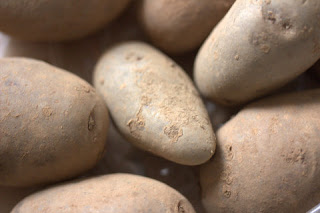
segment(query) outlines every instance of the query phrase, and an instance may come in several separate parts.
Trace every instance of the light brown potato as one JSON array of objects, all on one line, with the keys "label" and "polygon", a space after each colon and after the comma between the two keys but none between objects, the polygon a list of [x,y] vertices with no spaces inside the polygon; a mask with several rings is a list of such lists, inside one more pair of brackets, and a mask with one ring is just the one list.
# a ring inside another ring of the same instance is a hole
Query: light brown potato
[{"label": "light brown potato", "polygon": [[102,53],[109,47],[120,41],[131,40],[144,40],[143,32],[139,29],[136,17],[136,10],[134,5],[128,8],[123,16],[109,24],[104,30],[89,37],[79,40],[70,42],[58,43],[40,43],[24,41],[20,41],[10,37],[7,44],[4,48],[4,56],[9,57],[26,57],[41,60],[58,67],[69,71],[81,77],[90,83],[92,82],[92,74],[94,67]]},{"label": "light brown potato", "polygon": [[181,53],[192,50],[200,46],[201,44],[209,34],[215,25],[221,20],[235,0],[153,0],[141,0],[140,5],[140,19],[144,30],[154,44],[165,51],[171,53]]},{"label": "light brown potato", "polygon": [[94,84],[98,91],[103,95],[115,124],[121,133],[131,142],[140,148],[177,163],[188,165],[194,165],[201,164],[210,159],[215,150],[215,136],[205,107],[192,82],[187,75],[177,64],[157,50],[147,44],[139,42],[127,42],[115,46],[107,51],[101,58],[96,67],[94,75]]},{"label": "light brown potato", "polygon": [[85,173],[85,177],[109,174],[112,173],[127,173],[145,176],[159,181],[166,184],[175,189],[188,199],[193,206],[197,213],[205,213],[201,202],[201,198],[199,178],[199,167],[191,167],[177,164],[136,148],[118,133],[112,123],[111,123],[108,131],[107,150],[101,161],[89,172]]},{"label": "light brown potato", "polygon": [[0,140],[0,185],[13,186],[29,186],[57,181],[73,177],[93,167],[104,153],[107,134],[108,120],[108,112],[103,100],[89,84],[73,74],[39,61],[20,58],[2,58],[0,62]]},{"label": "light brown potato", "polygon": [[130,0],[89,0],[67,0],[69,1],[61,0],[0,0],[0,30],[14,37],[25,40],[38,41],[51,41],[74,40],[85,36],[98,30],[107,24],[120,14],[128,4]]},{"label": "light brown potato", "polygon": [[239,105],[266,94],[284,85],[305,71],[320,58],[320,27],[319,23],[320,15],[320,1],[292,0],[237,0],[227,14],[207,39],[201,48],[198,54],[195,62],[194,77],[201,94],[210,99],[216,102],[227,105]]},{"label": "light brown potato", "polygon": [[118,213],[122,212],[129,213],[157,213],[162,212],[167,213],[196,213],[189,201],[174,189],[158,181],[141,176],[125,174],[112,174],[89,179],[76,181],[50,188],[41,192],[33,194],[23,200],[13,209],[12,213],[44,213],[57,213],[84,212],[107,213]]},{"label": "light brown potato", "polygon": [[217,152],[211,160],[201,168],[200,178],[202,187],[203,203],[208,213],[229,212],[305,212],[320,202],[320,123],[320,89],[317,89],[271,97],[249,105],[241,111],[237,115],[217,131]]}]

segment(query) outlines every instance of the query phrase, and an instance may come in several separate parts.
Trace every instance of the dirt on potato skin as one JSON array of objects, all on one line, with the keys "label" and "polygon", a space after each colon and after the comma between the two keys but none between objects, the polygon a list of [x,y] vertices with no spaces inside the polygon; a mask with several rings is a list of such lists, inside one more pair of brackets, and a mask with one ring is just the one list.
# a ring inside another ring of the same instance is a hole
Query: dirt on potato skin
[{"label": "dirt on potato skin", "polygon": [[215,156],[201,168],[200,179],[202,190],[202,200],[207,212],[261,212],[306,212],[317,204],[320,199],[320,185],[319,181],[320,171],[318,163],[320,159],[319,147],[320,129],[319,121],[320,117],[320,89],[298,92],[279,95],[260,100],[247,106],[217,131],[217,151]]},{"label": "dirt on potato skin", "polygon": [[118,44],[107,50],[98,63],[95,70],[94,77],[94,84],[97,89],[104,97],[109,109],[114,122],[119,131],[133,144],[142,149],[177,163],[188,165],[198,165],[208,160],[214,154],[215,146],[215,138],[208,114],[202,101],[190,78],[187,75],[176,63],[159,51],[151,46],[142,42],[132,41]]},{"label": "dirt on potato skin", "polygon": [[271,92],[283,86],[297,77],[304,72],[316,62],[320,57],[320,28],[318,23],[320,3],[317,1],[288,1],[274,0],[270,1],[260,0],[255,1],[247,0],[240,0],[235,2],[226,15],[219,24],[211,33],[200,49],[195,62],[194,77],[201,94],[212,101],[225,105],[241,105]]},{"label": "dirt on potato skin", "polygon": [[113,213],[124,212],[132,213],[141,212],[146,212],[155,213],[159,212],[186,213],[195,213],[194,209],[187,199],[174,189],[158,181],[149,178],[136,175],[118,173],[118,174],[105,175],[97,177],[82,180],[78,180],[52,187],[29,196],[16,205],[11,213],[37,212],[41,213],[68,212],[79,212],[88,211]]},{"label": "dirt on potato skin", "polygon": [[102,156],[105,150],[105,143],[107,135],[108,122],[108,114],[107,109],[102,99],[88,83],[70,73],[42,62],[31,59],[19,58],[1,58],[0,63],[0,86],[1,90],[0,103],[0,184],[4,186],[30,186],[64,180],[80,174],[93,167]]}]

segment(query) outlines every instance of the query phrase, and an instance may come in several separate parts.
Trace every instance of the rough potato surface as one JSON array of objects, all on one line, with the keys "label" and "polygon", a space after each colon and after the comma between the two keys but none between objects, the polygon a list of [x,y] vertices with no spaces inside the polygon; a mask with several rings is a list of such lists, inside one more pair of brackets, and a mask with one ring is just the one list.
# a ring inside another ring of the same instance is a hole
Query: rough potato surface
[{"label": "rough potato surface", "polygon": [[103,100],[89,84],[73,74],[39,61],[20,58],[2,58],[0,62],[0,160],[0,185],[13,186],[28,186],[57,181],[73,177],[93,167],[100,158],[104,152],[108,125],[108,112]]},{"label": "rough potato surface", "polygon": [[94,75],[94,84],[98,91],[103,95],[109,109],[114,122],[121,133],[136,146],[172,161],[182,164],[191,165],[201,164],[210,159],[215,150],[215,136],[205,107],[199,95],[192,82],[184,71],[175,63],[170,59],[152,47],[146,44],[138,42],[127,42],[115,46],[107,51],[101,58],[97,65]]},{"label": "rough potato surface", "polygon": [[270,92],[275,89],[284,85],[305,71],[315,63],[320,57],[320,27],[319,23],[320,15],[320,1],[310,0],[237,0],[223,19],[207,39],[201,48],[196,58],[194,74],[195,81],[201,93],[206,97],[216,102],[227,105],[237,105],[261,96]]},{"label": "rough potato surface", "polygon": [[121,213],[119,212],[134,213],[195,213],[194,209],[187,199],[174,189],[158,181],[141,176],[125,174],[113,174],[82,180],[78,180],[41,191],[30,196],[21,201],[12,211],[12,213],[27,213],[31,212],[36,213],[74,213],[83,212],[106,213]]},{"label": "rough potato surface", "polygon": [[320,195],[320,122],[320,89],[312,90],[271,97],[249,105],[241,111],[232,119],[217,131],[217,152],[210,162],[202,167],[200,176],[203,193],[203,203],[208,213],[225,212],[231,213],[236,212],[306,212],[320,202]]}]

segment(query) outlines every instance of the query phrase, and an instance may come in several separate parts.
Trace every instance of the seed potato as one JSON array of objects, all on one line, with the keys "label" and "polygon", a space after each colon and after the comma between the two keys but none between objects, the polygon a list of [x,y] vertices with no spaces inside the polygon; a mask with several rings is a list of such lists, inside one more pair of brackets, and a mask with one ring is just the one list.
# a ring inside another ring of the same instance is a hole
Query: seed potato
[{"label": "seed potato", "polygon": [[13,209],[12,213],[27,213],[31,212],[36,213],[55,213],[84,212],[107,213],[117,213],[121,212],[132,213],[157,213],[162,212],[167,213],[195,213],[194,209],[187,199],[174,189],[158,181],[141,176],[125,174],[112,174],[88,179],[75,181],[65,184],[53,187],[29,196],[23,200]]},{"label": "seed potato", "polygon": [[108,112],[103,100],[89,84],[75,75],[50,65],[36,60],[20,58],[2,58],[0,62],[0,167],[0,185],[9,186],[29,186],[63,180],[78,175],[94,166],[104,152],[108,123]]},{"label": "seed potato", "polygon": [[317,89],[271,97],[252,104],[246,107],[217,131],[217,152],[210,162],[201,168],[200,178],[202,189],[202,201],[208,213],[233,212],[306,212],[320,202],[320,122],[320,89]]},{"label": "seed potato", "polygon": [[181,53],[192,50],[200,46],[213,28],[223,17],[234,2],[234,0],[176,0],[142,0],[140,3],[140,14],[141,24],[144,30],[154,44],[165,51],[171,53]]},{"label": "seed potato", "polygon": [[227,105],[235,105],[243,103],[268,93],[273,90],[282,86],[304,72],[320,58],[320,27],[319,23],[320,15],[320,1],[292,0],[237,0],[227,14],[207,39],[201,48],[196,58],[194,74],[195,81],[201,93],[206,97],[214,101]]},{"label": "seed potato", "polygon": [[105,52],[97,64],[94,75],[94,84],[98,91],[103,95],[116,126],[125,137],[136,146],[162,157],[180,164],[193,165],[201,164],[210,159],[215,150],[215,136],[205,107],[199,95],[192,82],[187,75],[177,64],[157,50],[147,44],[139,42],[127,42],[115,46]]},{"label": "seed potato", "polygon": [[130,0],[67,0],[0,0],[0,30],[14,37],[25,40],[38,41],[60,41],[77,39],[85,36],[98,30],[111,21],[123,11],[128,4]]}]

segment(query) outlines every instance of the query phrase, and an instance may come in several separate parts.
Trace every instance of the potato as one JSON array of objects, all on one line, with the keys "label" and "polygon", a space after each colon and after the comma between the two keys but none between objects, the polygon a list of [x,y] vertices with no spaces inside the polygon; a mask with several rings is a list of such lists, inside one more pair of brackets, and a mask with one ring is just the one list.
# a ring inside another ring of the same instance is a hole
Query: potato
[{"label": "potato", "polygon": [[154,44],[165,51],[171,53],[182,53],[199,47],[201,44],[209,34],[212,29],[222,18],[234,2],[234,0],[173,0],[142,0],[140,4],[140,14],[141,24],[144,30]]},{"label": "potato", "polygon": [[38,41],[58,41],[78,39],[98,30],[107,24],[122,12],[129,2],[131,0],[119,0],[115,1],[111,0],[67,0],[69,1],[61,0],[2,0],[0,3],[0,30],[14,37],[25,40]]},{"label": "potato", "polygon": [[0,62],[0,142],[0,185],[9,186],[28,186],[53,182],[73,177],[93,167],[104,153],[107,134],[108,120],[108,113],[103,100],[90,85],[78,77],[70,73],[36,60],[17,58],[2,58]]},{"label": "potato", "polygon": [[320,13],[320,1],[292,0],[237,0],[224,18],[212,32],[201,48],[197,56],[195,63],[194,75],[195,81],[200,91],[205,97],[225,105],[235,105],[243,103],[268,93],[273,90],[282,86],[309,68],[316,60],[320,58],[320,27],[319,23]]},{"label": "potato", "polygon": [[317,204],[320,200],[320,123],[320,89],[316,89],[276,96],[261,100],[246,107],[217,131],[217,152],[210,162],[202,167],[200,176],[203,198],[203,203],[208,213],[213,212],[305,212]]},{"label": "potato", "polygon": [[[92,82],[92,74],[94,67],[102,53],[104,52],[106,48],[111,46],[118,42],[128,40],[143,40],[144,38],[143,32],[140,30],[136,18],[136,8],[131,5],[123,16],[109,24],[104,30],[89,37],[75,41],[60,43],[42,43],[22,41],[10,38],[7,45],[4,49],[4,56],[9,57],[26,57],[41,60],[58,67],[74,73],[90,83]],[[0,44],[0,55],[1,53],[1,42]]]},{"label": "potato", "polygon": [[190,202],[174,189],[158,181],[141,176],[125,174],[112,174],[89,179],[76,181],[44,190],[28,197],[23,200],[13,209],[12,213],[27,213],[31,212],[36,213],[40,212],[53,213],[60,212],[58,213],[76,212],[115,213],[123,212],[130,213],[142,212],[155,213],[162,212],[183,213],[181,212],[191,213],[195,212]]},{"label": "potato", "polygon": [[201,164],[210,159],[215,150],[215,136],[205,107],[190,79],[179,66],[170,59],[152,47],[144,43],[138,42],[127,42],[115,46],[107,51],[101,58],[96,67],[93,80],[96,88],[103,95],[116,126],[125,137],[136,146],[162,157],[180,164],[193,165]]}]

